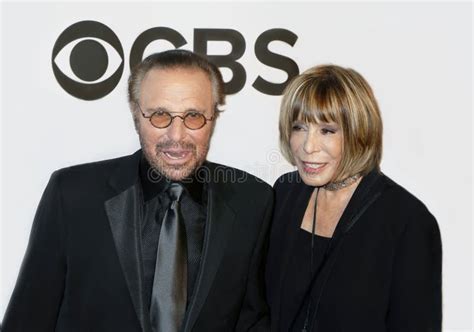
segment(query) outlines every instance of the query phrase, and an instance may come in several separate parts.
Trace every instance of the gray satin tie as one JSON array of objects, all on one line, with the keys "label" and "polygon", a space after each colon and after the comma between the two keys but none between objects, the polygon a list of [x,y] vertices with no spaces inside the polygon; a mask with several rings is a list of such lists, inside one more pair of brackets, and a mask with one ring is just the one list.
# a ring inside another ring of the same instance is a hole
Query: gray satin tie
[{"label": "gray satin tie", "polygon": [[180,213],[180,199],[183,191],[183,187],[176,183],[172,183],[168,189],[168,193],[171,199],[171,203],[164,217],[160,232],[155,269],[150,310],[150,314],[151,324],[154,332],[177,332],[181,327],[186,308],[187,294],[187,252],[185,226]]}]

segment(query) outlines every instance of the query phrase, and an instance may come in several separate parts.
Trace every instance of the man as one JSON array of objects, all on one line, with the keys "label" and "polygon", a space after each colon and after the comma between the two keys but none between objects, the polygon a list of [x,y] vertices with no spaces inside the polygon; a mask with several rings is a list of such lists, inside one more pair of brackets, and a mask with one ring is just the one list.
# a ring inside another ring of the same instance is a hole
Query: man
[{"label": "man", "polygon": [[129,101],[142,149],[131,156],[66,168],[53,174],[38,207],[21,271],[4,319],[3,332],[70,331],[127,331],[163,332],[174,331],[231,331],[268,330],[268,322],[263,283],[263,265],[274,194],[270,187],[245,172],[206,161],[210,140],[219,112],[218,107],[224,104],[223,80],[217,68],[200,56],[184,50],[173,50],[149,56],[133,70],[129,80]]}]

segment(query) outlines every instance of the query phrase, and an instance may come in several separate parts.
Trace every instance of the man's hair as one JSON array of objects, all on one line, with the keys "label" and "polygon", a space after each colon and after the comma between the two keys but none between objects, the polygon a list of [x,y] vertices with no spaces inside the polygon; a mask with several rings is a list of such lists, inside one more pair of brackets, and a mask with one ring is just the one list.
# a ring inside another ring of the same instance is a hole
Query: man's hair
[{"label": "man's hair", "polygon": [[161,70],[182,68],[187,69],[195,69],[203,71],[209,78],[211,82],[214,101],[214,107],[215,113],[214,117],[217,117],[221,111],[219,107],[225,105],[225,101],[224,82],[221,74],[219,70],[215,65],[205,58],[197,54],[190,51],[177,49],[152,54],[145,58],[132,69],[128,82],[128,99],[130,107],[135,116],[136,107],[139,101],[141,85],[144,78],[149,71],[156,69],[163,69]]},{"label": "man's hair", "polygon": [[343,149],[341,161],[332,181],[337,181],[349,176],[359,173],[365,175],[373,169],[379,170],[382,153],[382,134],[383,130],[382,121],[378,105],[371,88],[365,79],[355,70],[334,65],[320,65],[309,69],[292,80],[285,89],[280,110],[279,128],[280,134],[280,145],[283,156],[292,164],[296,164],[290,146],[293,122],[302,121],[309,123],[323,123],[334,122],[341,127],[343,135]]}]

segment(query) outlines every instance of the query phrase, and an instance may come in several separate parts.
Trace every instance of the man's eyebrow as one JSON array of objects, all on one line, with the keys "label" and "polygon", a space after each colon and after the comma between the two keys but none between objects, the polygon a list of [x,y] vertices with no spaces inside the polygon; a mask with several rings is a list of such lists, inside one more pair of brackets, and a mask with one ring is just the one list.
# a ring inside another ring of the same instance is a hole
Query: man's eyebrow
[{"label": "man's eyebrow", "polygon": [[188,113],[192,112],[205,113],[205,111],[204,109],[192,108],[193,107],[185,109],[183,112],[173,112],[167,108],[165,107],[157,107],[155,108],[149,108],[145,109],[145,112],[149,114],[151,114],[157,112],[167,112],[171,114],[182,113]]},{"label": "man's eyebrow", "polygon": [[203,109],[192,108],[188,108],[184,110],[184,113],[195,112],[201,113],[205,113],[205,110]]},{"label": "man's eyebrow", "polygon": [[148,108],[144,111],[148,113],[162,112],[166,112],[171,113],[167,108],[163,107],[158,107],[154,108]]}]

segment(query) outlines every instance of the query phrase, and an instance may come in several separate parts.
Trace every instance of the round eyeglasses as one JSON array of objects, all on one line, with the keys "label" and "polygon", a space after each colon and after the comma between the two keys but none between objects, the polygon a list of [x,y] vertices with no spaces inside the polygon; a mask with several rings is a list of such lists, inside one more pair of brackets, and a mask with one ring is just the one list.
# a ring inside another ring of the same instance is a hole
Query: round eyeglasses
[{"label": "round eyeglasses", "polygon": [[206,125],[207,121],[212,121],[214,117],[207,118],[201,113],[197,111],[190,111],[182,115],[173,115],[169,112],[161,110],[156,111],[148,116],[142,111],[140,107],[137,102],[137,105],[143,117],[149,119],[150,123],[156,128],[162,129],[170,126],[172,122],[176,117],[180,118],[183,122],[186,128],[193,130],[197,130],[200,129]]}]

